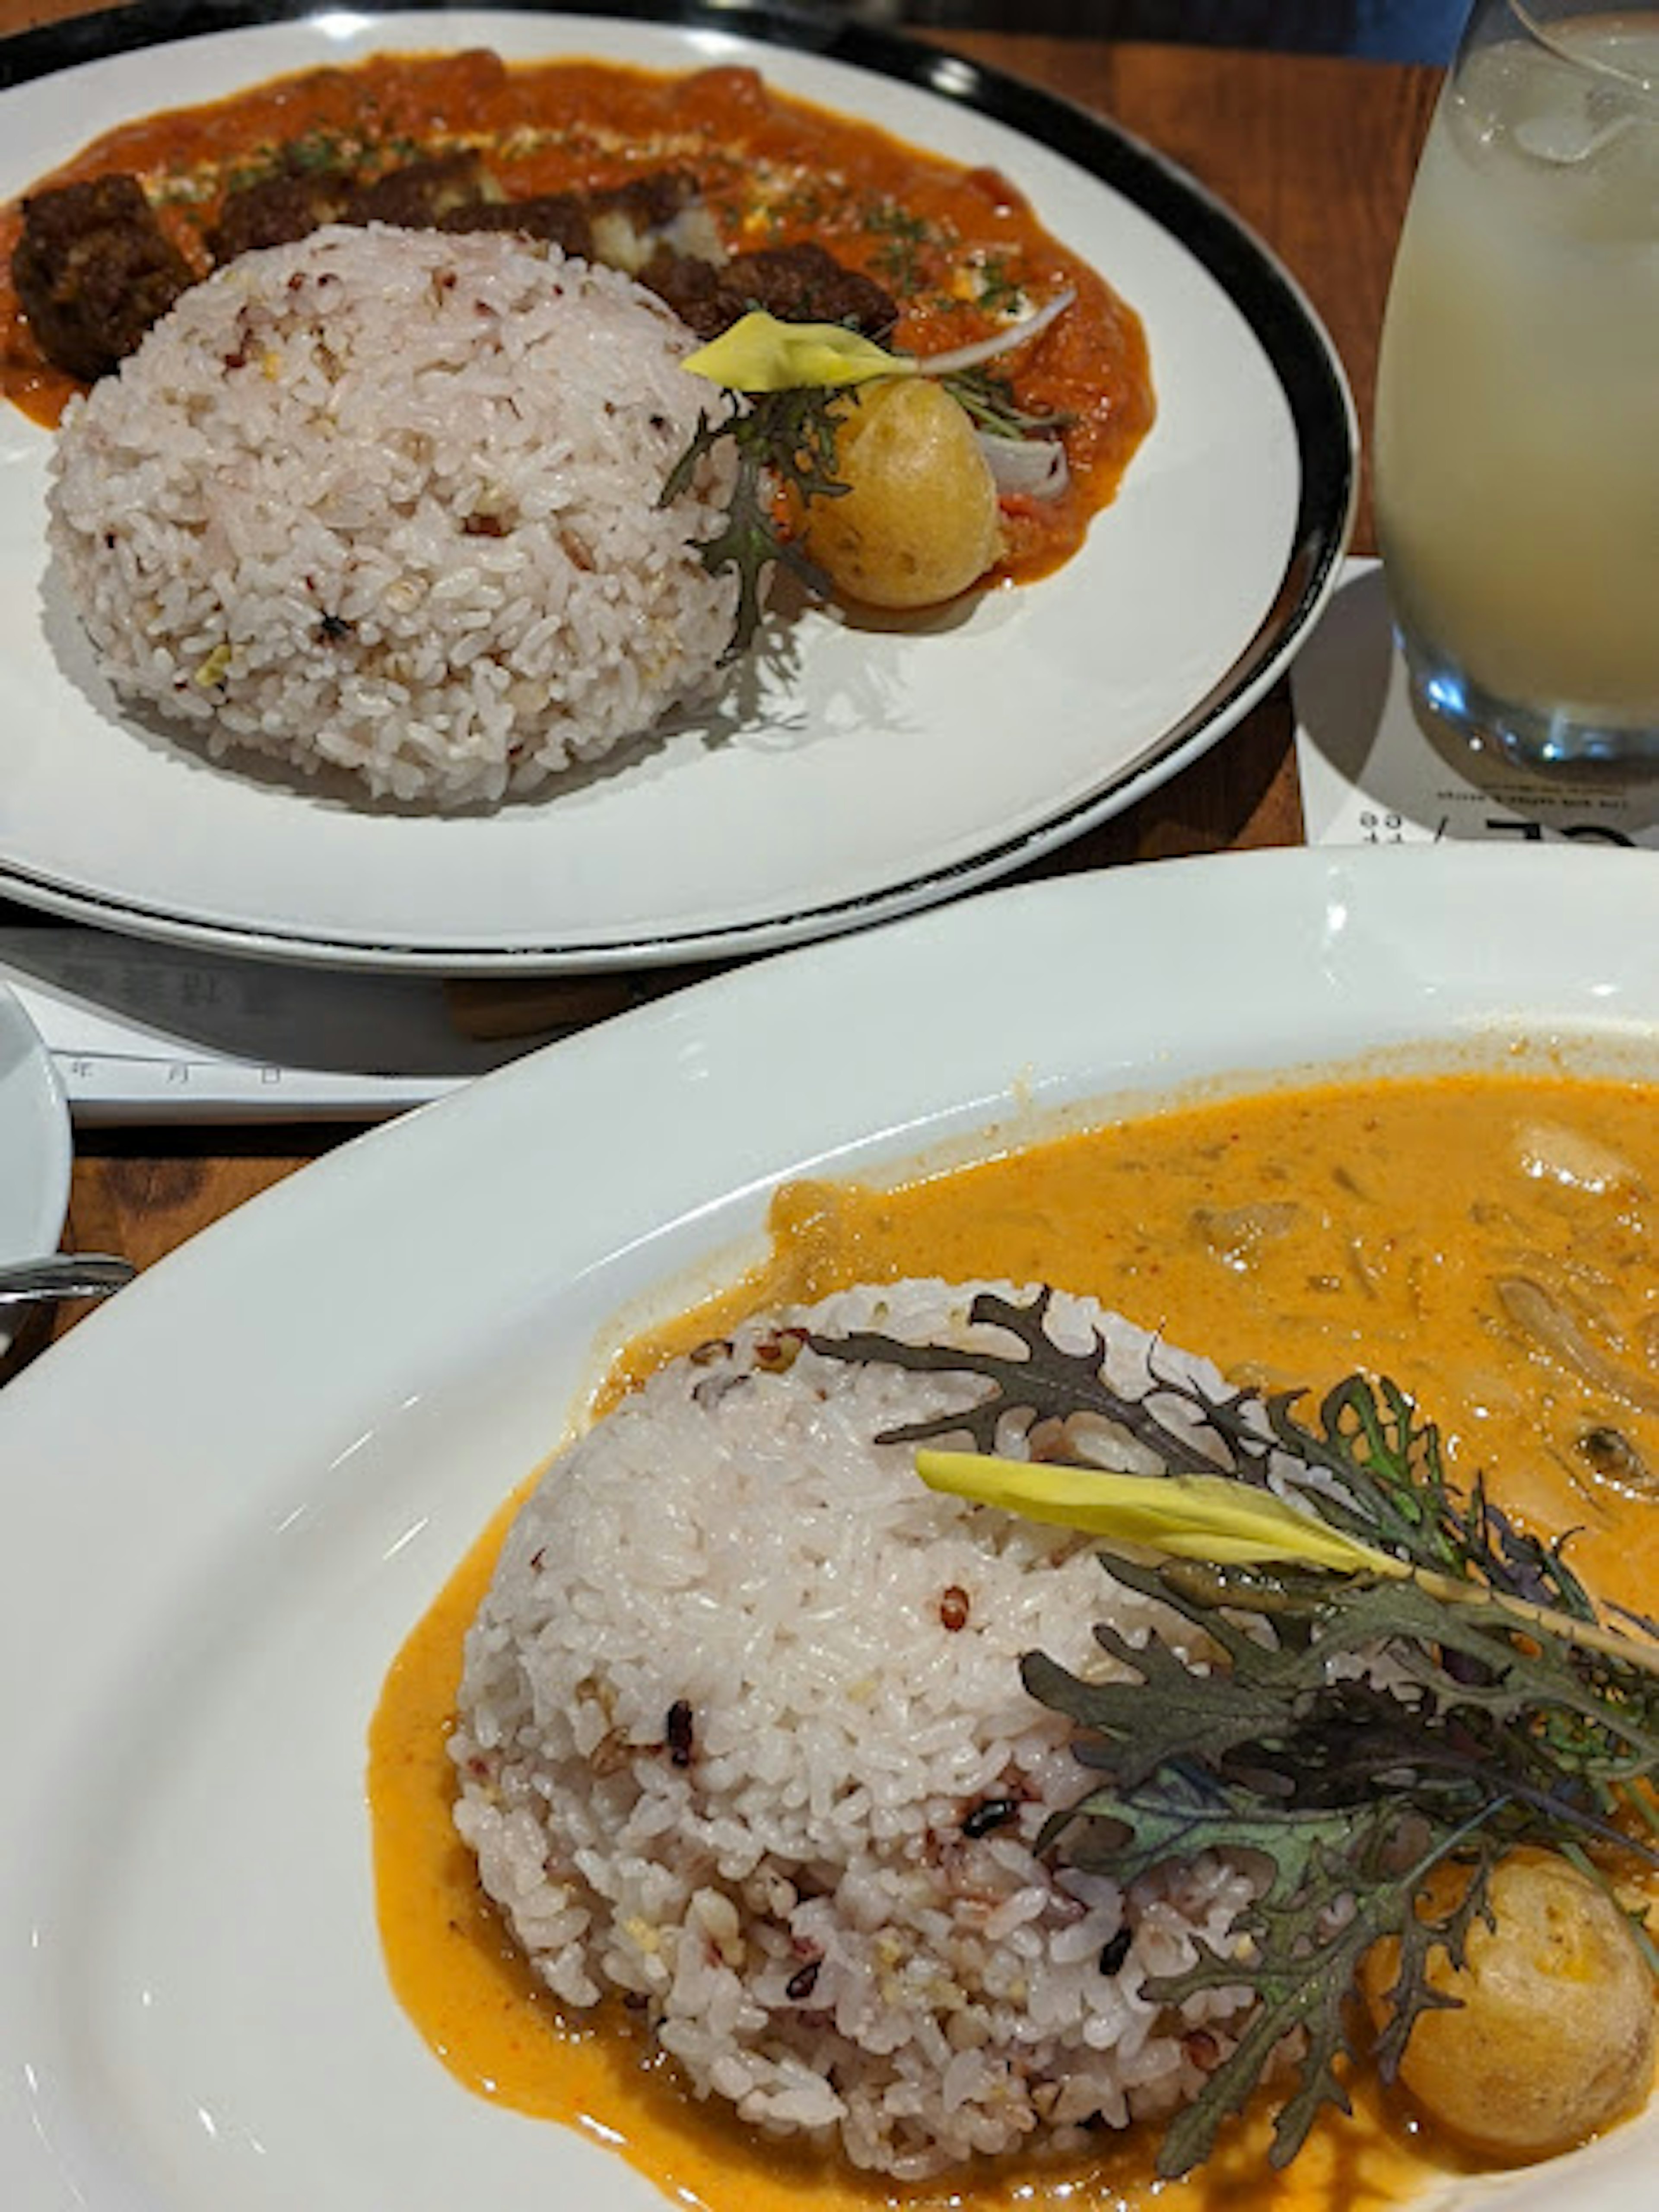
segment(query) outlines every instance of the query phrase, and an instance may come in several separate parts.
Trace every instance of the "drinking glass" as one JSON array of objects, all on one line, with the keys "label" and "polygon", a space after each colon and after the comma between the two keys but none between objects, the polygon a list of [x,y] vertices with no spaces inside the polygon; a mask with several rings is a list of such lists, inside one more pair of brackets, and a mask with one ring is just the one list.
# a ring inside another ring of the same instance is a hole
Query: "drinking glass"
[{"label": "drinking glass", "polygon": [[1580,0],[1476,0],[1427,137],[1394,270],[1380,356],[1373,456],[1378,534],[1387,585],[1418,710],[1475,749],[1530,769],[1601,766],[1634,776],[1659,776],[1659,6],[1596,7]]}]

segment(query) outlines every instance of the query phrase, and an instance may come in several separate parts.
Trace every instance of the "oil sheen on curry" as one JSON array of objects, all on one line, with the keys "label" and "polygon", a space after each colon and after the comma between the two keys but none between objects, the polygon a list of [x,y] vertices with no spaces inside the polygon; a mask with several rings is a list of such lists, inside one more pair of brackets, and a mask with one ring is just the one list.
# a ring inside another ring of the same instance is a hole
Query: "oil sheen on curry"
[{"label": "oil sheen on curry", "polygon": [[[1545,1539],[1574,1530],[1568,1557],[1602,1604],[1650,1611],[1659,1540],[1659,1293],[1651,1258],[1659,1146],[1650,1085],[1530,1072],[1392,1078],[1212,1099],[1060,1137],[890,1188],[809,1182],[782,1189],[773,1205],[769,1258],[731,1292],[621,1349],[593,1411],[605,1413],[683,1353],[728,1338],[747,1317],[860,1286],[923,1279],[1038,1284],[1095,1298],[1176,1346],[1206,1355],[1239,1389],[1324,1391],[1352,1374],[1393,1378],[1437,1425],[1449,1471],[1465,1492],[1480,1473],[1516,1530]],[[1378,2208],[1406,2203],[1439,2176],[1484,2161],[1358,2064],[1351,2120],[1326,2112],[1285,2172],[1268,2169],[1272,2094],[1224,2128],[1208,2160],[1182,2181],[1154,2179],[1152,2130],[1100,2129],[1085,2153],[1043,2160],[1012,2154],[910,2188],[762,2140],[690,2096],[630,2010],[562,2013],[522,1960],[453,1826],[456,1783],[446,1742],[454,1723],[463,1636],[489,1583],[516,1500],[486,1533],[396,1661],[371,1731],[370,1789],[380,1929],[396,1993],[434,2049],[460,2081],[507,2106],[571,2124],[619,2149],[669,2195],[722,2212],[774,2212],[805,2202],[837,2212],[882,2203],[1219,2208]],[[1553,2068],[1583,1960],[1577,1951],[1546,2036]],[[1651,1985],[1641,1969],[1638,2002],[1651,2064]],[[1607,1999],[1599,1979],[1588,1990],[1596,2035]],[[1524,2073],[1525,2050],[1504,2051],[1500,2062]]]},{"label": "oil sheen on curry", "polygon": [[[1152,422],[1154,399],[1140,323],[1105,279],[1047,233],[1014,177],[947,162],[860,122],[777,94],[746,67],[666,76],[592,60],[513,65],[481,52],[381,57],[274,81],[208,106],[155,114],[106,134],[23,197],[93,179],[133,178],[158,234],[148,245],[124,234],[114,251],[135,291],[200,276],[236,250],[296,235],[301,217],[509,229],[523,210],[542,209],[549,237],[568,251],[604,252],[605,214],[621,211],[667,251],[664,295],[702,336],[719,326],[719,286],[677,249],[684,199],[712,223],[714,250],[730,255],[827,254],[838,276],[745,261],[738,288],[787,318],[880,325],[884,343],[917,355],[952,351],[1005,331],[1064,290],[1076,301],[989,389],[990,400],[1062,434],[1067,467],[1063,489],[1002,496],[1000,580],[1037,577],[1073,552]],[[10,272],[24,201],[0,215],[0,380],[10,400],[42,423],[53,423],[80,380],[45,359]],[[49,238],[41,254],[55,273],[83,248]],[[105,359],[94,333],[88,367]]]}]

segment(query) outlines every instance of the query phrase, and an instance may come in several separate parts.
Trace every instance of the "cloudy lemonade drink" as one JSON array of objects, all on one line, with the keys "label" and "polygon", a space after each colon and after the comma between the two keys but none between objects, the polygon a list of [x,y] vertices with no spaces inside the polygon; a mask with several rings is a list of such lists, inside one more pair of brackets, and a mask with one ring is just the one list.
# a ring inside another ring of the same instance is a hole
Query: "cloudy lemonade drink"
[{"label": "cloudy lemonade drink", "polygon": [[1620,758],[1659,769],[1659,15],[1649,10],[1550,23],[1547,46],[1516,33],[1468,46],[1447,85],[1425,146],[1397,260],[1382,340],[1375,440],[1379,535],[1395,610],[1417,682],[1431,706],[1516,755],[1536,760]]}]

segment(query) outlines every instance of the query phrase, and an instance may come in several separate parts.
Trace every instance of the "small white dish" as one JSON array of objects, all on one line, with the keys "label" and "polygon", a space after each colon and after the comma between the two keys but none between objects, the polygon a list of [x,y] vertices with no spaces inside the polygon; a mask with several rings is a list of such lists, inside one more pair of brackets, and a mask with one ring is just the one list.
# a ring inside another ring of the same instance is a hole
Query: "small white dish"
[{"label": "small white dish", "polygon": [[[40,1036],[13,992],[0,984],[0,1264],[43,1255],[58,1248],[67,1212],[72,1153],[70,1119],[64,1091],[54,1064]],[[6,1327],[0,1322],[0,1350],[10,1340]]]}]

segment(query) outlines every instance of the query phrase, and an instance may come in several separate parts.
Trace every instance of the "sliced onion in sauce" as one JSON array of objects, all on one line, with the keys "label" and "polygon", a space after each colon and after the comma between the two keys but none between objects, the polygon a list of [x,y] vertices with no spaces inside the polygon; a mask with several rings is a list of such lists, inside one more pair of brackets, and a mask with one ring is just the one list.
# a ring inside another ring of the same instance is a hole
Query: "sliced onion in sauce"
[{"label": "sliced onion in sauce", "polygon": [[1261,1200],[1226,1207],[1200,1206],[1193,1210],[1191,1219],[1201,1239],[1218,1260],[1237,1272],[1243,1272],[1252,1265],[1263,1243],[1291,1230],[1300,1215],[1300,1206],[1294,1201]]},{"label": "sliced onion in sauce", "polygon": [[1659,1414],[1659,1389],[1638,1374],[1607,1357],[1589,1338],[1568,1309],[1539,1283],[1526,1276],[1507,1276],[1495,1279],[1494,1289],[1506,1316],[1539,1349],[1595,1387],[1643,1412]]},{"label": "sliced onion in sauce", "polygon": [[1055,437],[1011,438],[978,432],[978,443],[990,469],[998,494],[1022,495],[1038,500],[1051,500],[1062,495],[1069,484],[1069,468],[1064,447]]},{"label": "sliced onion in sauce", "polygon": [[918,357],[917,366],[921,373],[932,376],[948,374],[982,365],[1032,340],[1049,326],[1077,299],[1074,289],[1066,288],[1032,314],[983,340],[939,354]]},{"label": "sliced onion in sauce", "polygon": [[1516,1134],[1520,1165],[1527,1175],[1595,1194],[1613,1188],[1638,1188],[1640,1179],[1633,1167],[1614,1151],[1577,1129],[1559,1122],[1538,1121],[1524,1125]]}]

